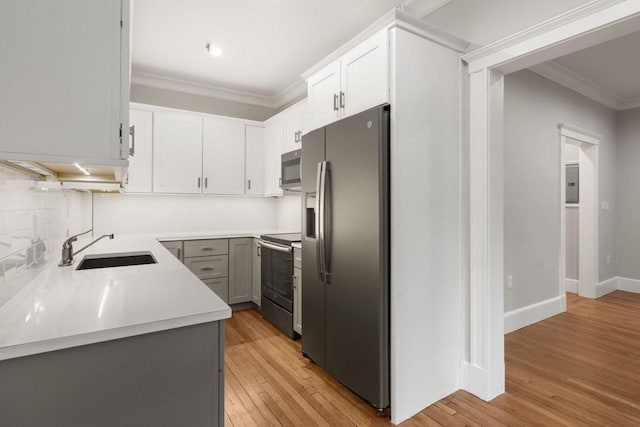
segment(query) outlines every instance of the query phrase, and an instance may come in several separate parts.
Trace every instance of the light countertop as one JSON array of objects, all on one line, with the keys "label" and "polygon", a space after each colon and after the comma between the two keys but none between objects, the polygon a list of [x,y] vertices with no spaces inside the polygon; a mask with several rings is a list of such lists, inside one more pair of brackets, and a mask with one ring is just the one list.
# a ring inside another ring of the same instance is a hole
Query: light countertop
[{"label": "light countertop", "polygon": [[[77,255],[72,266],[58,267],[59,251],[53,250],[48,256],[46,264],[29,273],[35,277],[10,300],[0,307],[0,360],[8,359],[202,323],[221,320],[231,317],[231,308],[161,245],[159,241],[217,238],[258,237],[262,234],[286,232],[281,230],[239,230],[235,231],[212,231],[193,233],[159,233],[155,235],[116,235],[114,240],[104,239]],[[158,262],[154,264],[78,271],[76,267],[86,254],[150,251]],[[92,239],[85,240],[74,243],[76,251]]]}]

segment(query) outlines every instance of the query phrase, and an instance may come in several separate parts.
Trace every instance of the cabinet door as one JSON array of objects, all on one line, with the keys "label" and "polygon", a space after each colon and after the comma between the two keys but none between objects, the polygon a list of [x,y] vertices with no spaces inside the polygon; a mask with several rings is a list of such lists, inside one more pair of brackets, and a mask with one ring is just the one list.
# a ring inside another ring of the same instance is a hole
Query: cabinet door
[{"label": "cabinet door", "polygon": [[308,80],[308,106],[310,117],[310,131],[326,125],[339,119],[340,115],[340,111],[338,101],[336,97],[339,95],[341,85],[340,80],[340,61],[336,61],[312,76]]},{"label": "cabinet door", "polygon": [[203,193],[229,195],[243,195],[245,186],[245,146],[244,142],[245,132],[245,125],[240,121],[232,120],[205,118],[203,131],[202,167],[204,183]]},{"label": "cabinet door", "polygon": [[343,118],[366,110],[389,101],[389,74],[388,43],[387,30],[384,30],[361,44],[342,57],[341,62],[341,80],[342,92],[341,107],[343,111]]},{"label": "cabinet door", "polygon": [[258,239],[253,239],[252,268],[252,300],[256,305],[261,306],[261,248],[258,243]]},{"label": "cabinet door", "polygon": [[134,155],[129,158],[128,181],[125,187],[125,192],[138,193],[150,193],[152,190],[152,161],[153,123],[153,112],[142,110],[130,109],[130,125],[133,126],[133,139],[131,143],[134,150]]},{"label": "cabinet door", "polygon": [[153,191],[157,193],[183,193],[192,194],[201,192],[202,182],[202,118],[197,115],[169,112],[155,112],[154,117],[153,184]]},{"label": "cabinet door", "polygon": [[302,335],[302,270],[299,268],[294,268],[293,284],[294,300],[293,323],[293,328],[295,332]]},{"label": "cabinet door", "polygon": [[181,262],[183,262],[183,242],[181,241],[166,241],[164,242],[160,242],[165,248]]},{"label": "cabinet door", "polygon": [[265,124],[265,195],[273,196],[282,195],[282,189],[280,188],[281,178],[281,162],[283,129],[282,115],[271,117]]},{"label": "cabinet door", "polygon": [[243,238],[239,239],[229,239],[229,304],[235,304],[252,301],[252,257],[253,239],[249,238]]},{"label": "cabinet door", "polygon": [[128,70],[124,71],[128,63],[129,27],[128,3],[120,0],[67,0],[63,2],[52,2],[48,0],[0,1],[0,81],[2,85],[0,100],[0,159],[29,160],[56,162],[78,162],[88,165],[125,165],[126,149],[120,145],[120,125],[128,129]]},{"label": "cabinet door", "polygon": [[265,122],[264,141],[264,195],[273,195],[275,191],[276,174],[274,164],[275,166],[275,135],[276,137],[275,127],[277,124],[277,119],[270,119]]},{"label": "cabinet door", "polygon": [[261,195],[265,194],[265,130],[263,127],[247,125],[245,129],[246,159],[246,195]]},{"label": "cabinet door", "polygon": [[283,152],[287,152],[299,149],[301,145],[299,140],[301,124],[300,109],[298,108],[293,108],[283,116]]}]

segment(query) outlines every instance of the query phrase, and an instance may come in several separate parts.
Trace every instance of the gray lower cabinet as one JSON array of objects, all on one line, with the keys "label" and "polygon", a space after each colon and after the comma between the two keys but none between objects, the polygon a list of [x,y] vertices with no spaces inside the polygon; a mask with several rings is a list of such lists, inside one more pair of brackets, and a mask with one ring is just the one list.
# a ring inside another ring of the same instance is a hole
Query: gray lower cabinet
[{"label": "gray lower cabinet", "polygon": [[252,262],[253,240],[252,238],[229,239],[229,304],[236,304],[252,301]]},{"label": "gray lower cabinet", "polygon": [[226,303],[229,304],[229,283],[228,279],[229,273],[229,239],[207,239],[203,240],[196,240],[184,241],[184,264]]},{"label": "gray lower cabinet", "polygon": [[293,311],[293,330],[302,336],[302,281],[301,258],[301,249],[297,248],[294,248],[294,259],[293,292],[294,296]]},{"label": "gray lower cabinet", "polygon": [[179,259],[199,278],[227,304],[235,304],[253,302],[260,306],[260,256],[256,238],[235,238],[233,239],[208,239],[160,242]]},{"label": "gray lower cabinet", "polygon": [[229,286],[227,277],[220,277],[222,278],[217,278],[201,279],[203,283],[204,283],[224,301],[228,304],[229,298]]},{"label": "gray lower cabinet", "polygon": [[0,426],[224,426],[224,320],[184,327],[0,361]]},{"label": "gray lower cabinet", "polygon": [[261,305],[261,248],[258,243],[259,239],[253,239],[253,247],[252,274],[252,302],[259,306]]},{"label": "gray lower cabinet", "polygon": [[183,263],[183,242],[181,241],[167,241],[165,242],[160,242],[163,246],[179,260]]}]

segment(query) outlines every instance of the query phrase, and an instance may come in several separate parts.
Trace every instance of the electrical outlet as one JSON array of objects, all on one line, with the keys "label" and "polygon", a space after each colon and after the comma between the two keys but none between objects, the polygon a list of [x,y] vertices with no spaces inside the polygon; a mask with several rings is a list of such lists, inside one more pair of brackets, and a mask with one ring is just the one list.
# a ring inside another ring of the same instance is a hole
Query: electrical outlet
[{"label": "electrical outlet", "polygon": [[508,275],[507,280],[507,288],[509,289],[513,288],[513,277],[512,275]]},{"label": "electrical outlet", "polygon": [[610,206],[608,201],[602,201],[601,206],[601,210],[607,212],[605,211],[609,211]]},{"label": "electrical outlet", "polygon": [[609,264],[611,263],[611,255],[609,254],[607,254],[606,259],[606,263]]}]

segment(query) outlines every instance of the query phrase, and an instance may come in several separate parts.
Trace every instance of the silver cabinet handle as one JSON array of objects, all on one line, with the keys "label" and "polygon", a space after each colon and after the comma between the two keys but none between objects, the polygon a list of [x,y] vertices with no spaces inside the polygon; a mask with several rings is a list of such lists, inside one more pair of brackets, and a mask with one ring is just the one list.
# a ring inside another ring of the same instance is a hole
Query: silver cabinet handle
[{"label": "silver cabinet handle", "polygon": [[181,250],[182,252],[181,248],[177,248],[177,258],[180,259],[181,257]]},{"label": "silver cabinet handle", "polygon": [[204,183],[205,189],[208,188],[208,177],[205,177],[204,179]]},{"label": "silver cabinet handle", "polygon": [[340,93],[340,107],[344,109],[345,107],[345,94],[342,90]]},{"label": "silver cabinet handle", "polygon": [[338,99],[338,95],[336,94],[334,94],[333,107],[334,111],[339,111]]},{"label": "silver cabinet handle", "polygon": [[297,279],[295,275],[293,275],[292,278],[293,284],[293,288],[294,290],[297,289]]},{"label": "silver cabinet handle", "polygon": [[197,188],[201,188],[201,179],[199,176],[197,179]]},{"label": "silver cabinet handle", "polygon": [[135,125],[133,125],[129,127],[129,134],[131,137],[131,145],[129,149],[129,155],[133,157],[135,154]]},{"label": "silver cabinet handle", "polygon": [[205,251],[212,251],[215,249],[211,247],[204,247],[200,250]]},{"label": "silver cabinet handle", "polygon": [[251,181],[249,178],[248,183],[248,189],[251,190]]},{"label": "silver cabinet handle", "polygon": [[282,188],[282,179],[280,176],[279,181],[279,187]]},{"label": "silver cabinet handle", "polygon": [[202,266],[201,271],[212,271],[215,269],[211,267],[203,267]]}]

